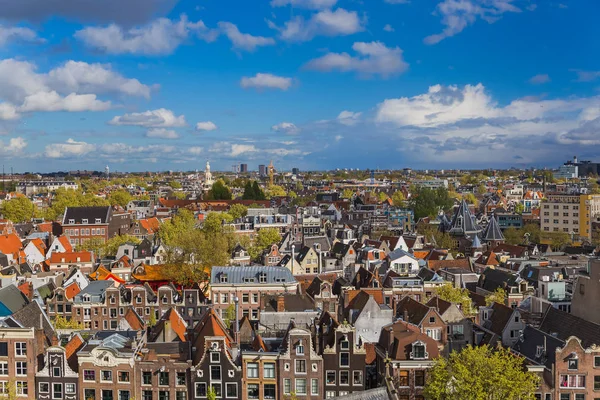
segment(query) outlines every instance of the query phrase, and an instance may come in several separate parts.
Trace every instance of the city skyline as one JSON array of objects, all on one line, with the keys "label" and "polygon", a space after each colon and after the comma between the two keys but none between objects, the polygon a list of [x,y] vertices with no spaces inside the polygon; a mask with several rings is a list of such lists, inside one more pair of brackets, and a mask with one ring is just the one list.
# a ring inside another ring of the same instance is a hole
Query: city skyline
[{"label": "city skyline", "polygon": [[108,163],[114,171],[201,170],[208,158],[215,171],[230,171],[233,164],[248,164],[250,171],[272,160],[282,170],[369,169],[461,169],[558,166],[574,156],[591,161],[599,160],[600,91],[600,30],[593,18],[600,5],[577,2],[547,2],[523,0],[445,0],[426,2],[395,0],[375,0],[363,3],[349,0],[276,0],[255,2],[223,1],[131,0],[125,4],[107,0],[102,5],[31,1],[26,4],[0,0],[4,10],[0,25],[0,157],[4,165],[17,171],[103,170]]}]

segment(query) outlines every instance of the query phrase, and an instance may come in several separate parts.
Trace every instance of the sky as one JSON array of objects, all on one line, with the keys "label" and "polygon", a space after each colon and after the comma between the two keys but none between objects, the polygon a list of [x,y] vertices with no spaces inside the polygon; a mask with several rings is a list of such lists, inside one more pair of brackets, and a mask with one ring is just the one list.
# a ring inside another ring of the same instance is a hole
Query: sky
[{"label": "sky", "polygon": [[557,166],[574,156],[600,162],[600,26],[597,22],[599,0],[313,0],[106,0],[100,1],[58,0],[0,1],[0,160],[7,170],[37,172],[84,169],[122,171],[201,170],[209,159],[214,170],[231,170],[234,164],[247,163],[251,171],[272,160],[278,170],[300,169],[371,168],[393,169],[486,168]]}]

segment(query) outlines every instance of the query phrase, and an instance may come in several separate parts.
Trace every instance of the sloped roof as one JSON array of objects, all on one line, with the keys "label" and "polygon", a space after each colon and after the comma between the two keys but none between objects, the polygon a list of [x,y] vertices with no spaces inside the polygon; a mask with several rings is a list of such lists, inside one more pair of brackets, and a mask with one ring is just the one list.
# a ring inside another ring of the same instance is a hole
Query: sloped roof
[{"label": "sloped roof", "polygon": [[479,256],[474,262],[478,264],[490,266],[496,266],[500,264],[498,260],[497,259],[497,255],[492,251],[487,251]]},{"label": "sloped roof", "polygon": [[211,271],[211,283],[219,283],[222,274],[227,274],[227,284],[244,284],[245,278],[254,279],[253,285],[259,282],[259,274],[264,273],[266,274],[266,284],[279,283],[295,283],[296,281],[290,270],[284,267],[266,266],[252,266],[230,267],[214,266]]},{"label": "sloped roof", "polygon": [[41,320],[43,330],[49,344],[56,335],[53,327],[45,313],[41,308],[37,301],[31,301],[29,304],[13,313],[11,316],[12,319],[20,323],[24,327],[35,328],[39,329]]},{"label": "sloped roof", "polygon": [[593,345],[600,345],[600,325],[594,323],[559,310],[553,307],[548,307],[542,319],[539,329],[549,334],[555,334],[560,339],[565,341],[571,336],[575,336],[580,339],[584,347],[589,347]]},{"label": "sloped roof", "polygon": [[134,306],[129,306],[126,311],[124,317],[124,318],[132,329],[135,330],[143,330],[145,327],[144,321],[141,318],[137,313],[133,307]]},{"label": "sloped roof", "polygon": [[194,345],[197,349],[194,355],[194,363],[196,366],[203,356],[205,351],[205,337],[223,337],[227,346],[231,346],[232,340],[223,322],[211,307],[206,314],[205,312],[203,319],[199,321],[194,329],[195,339]]},{"label": "sloped roof", "polygon": [[168,280],[164,272],[164,265],[152,265],[142,264],[135,268],[130,276],[134,279],[142,282],[159,281],[163,281]]},{"label": "sloped roof", "polygon": [[495,216],[492,216],[489,221],[488,225],[482,235],[484,241],[488,242],[491,241],[504,241],[505,239],[499,226],[496,220]]},{"label": "sloped roof", "polygon": [[66,208],[63,220],[63,225],[68,225],[68,221],[72,219],[77,224],[81,224],[83,219],[87,219],[89,224],[95,224],[96,219],[100,219],[100,224],[105,224],[109,223],[111,208],[110,206],[93,206],[91,207],[68,207]]},{"label": "sloped roof", "polygon": [[444,268],[459,268],[465,270],[471,271],[471,266],[470,261],[467,257],[463,259],[449,260],[428,260],[427,265],[428,263],[428,268],[434,271],[437,271]]},{"label": "sloped roof", "polygon": [[495,302],[490,306],[493,311],[490,317],[490,326],[486,327],[491,331],[500,336],[502,335],[502,332],[508,323],[513,313],[514,309],[499,303]]},{"label": "sloped roof", "polygon": [[385,351],[389,351],[389,357],[394,360],[409,360],[412,349],[412,343],[419,341],[425,343],[430,360],[439,357],[439,352],[437,342],[425,334],[420,332],[418,327],[404,321],[399,320],[394,323],[383,327],[378,345]]},{"label": "sloped roof", "polygon": [[75,297],[81,290],[79,286],[76,281],[73,281],[72,283],[68,285],[65,289],[65,297],[70,300],[71,299]]},{"label": "sloped roof", "polygon": [[19,254],[22,249],[22,243],[20,239],[16,234],[12,233],[7,235],[0,235],[0,252],[9,255],[7,254],[13,255],[13,258],[18,258]]},{"label": "sloped roof", "polygon": [[[556,356],[556,349],[565,345],[565,341],[533,327],[529,325],[527,325],[518,341],[513,345],[512,349],[532,361],[540,365],[544,365],[549,370],[551,370],[555,362]],[[541,355],[538,348],[543,348],[544,350]]]},{"label": "sloped roof", "polygon": [[84,263],[88,263],[92,262],[92,253],[88,251],[81,251],[77,252],[65,252],[61,253],[53,252],[49,260],[50,264],[63,264],[65,263],[70,264],[74,264],[82,262]]},{"label": "sloped roof", "polygon": [[475,216],[471,212],[468,205],[464,199],[461,202],[454,215],[451,222],[451,227],[449,233],[454,235],[473,236],[481,231],[475,220]]},{"label": "sloped roof", "polygon": [[158,218],[154,217],[150,218],[144,219],[139,220],[139,221],[142,226],[148,233],[153,234],[159,230],[160,224]]},{"label": "sloped roof", "polygon": [[419,326],[426,315],[429,311],[430,307],[417,301],[413,299],[409,296],[405,296],[400,300],[399,300],[396,306],[396,316],[400,318],[404,318],[406,313],[407,318],[408,318],[406,322]]},{"label": "sloped roof", "polygon": [[433,296],[426,304],[427,306],[436,308],[440,314],[441,314],[445,313],[452,304],[451,302],[446,301],[442,299],[437,296]]},{"label": "sloped roof", "polygon": [[58,237],[58,240],[67,252],[72,252],[73,250],[73,248],[70,242],[68,237],[64,235]]},{"label": "sloped roof", "polygon": [[9,285],[5,287],[0,289],[0,316],[7,316],[13,314],[28,305],[29,301],[25,295],[14,285]]}]

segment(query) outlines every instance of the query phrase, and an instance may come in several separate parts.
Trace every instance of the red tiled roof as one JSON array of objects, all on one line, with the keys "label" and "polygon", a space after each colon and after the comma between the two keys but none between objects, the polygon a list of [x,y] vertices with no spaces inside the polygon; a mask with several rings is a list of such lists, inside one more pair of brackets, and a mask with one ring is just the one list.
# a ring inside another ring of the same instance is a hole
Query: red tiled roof
[{"label": "red tiled roof", "polygon": [[346,304],[350,304],[358,294],[362,291],[368,294],[368,295],[372,295],[374,299],[378,304],[382,304],[384,303],[383,296],[383,292],[382,288],[362,288],[364,289],[354,290],[349,290],[346,292],[346,296],[348,296],[348,303]]},{"label": "red tiled roof", "polygon": [[65,354],[67,359],[70,359],[73,355],[77,354],[76,353],[85,343],[79,334],[75,334],[65,346]]},{"label": "red tiled roof", "polygon": [[46,247],[43,241],[39,238],[35,238],[31,240],[31,243],[37,248],[39,252],[43,255],[45,254]]},{"label": "red tiled roof", "polygon": [[148,233],[153,234],[158,231],[160,224],[159,220],[155,217],[154,217],[146,219],[142,219],[139,221],[142,226]]},{"label": "red tiled roof", "polygon": [[0,236],[0,252],[12,255],[16,259],[18,258],[22,249],[22,242],[16,234],[12,233],[13,234],[4,235]]},{"label": "red tiled roof", "polygon": [[67,236],[63,235],[59,237],[58,238],[58,239],[61,244],[64,248],[66,252],[72,252],[73,250],[73,248]]},{"label": "red tiled roof", "polygon": [[23,282],[22,284],[18,286],[18,288],[27,298],[31,300],[32,298],[33,293],[32,292],[33,287],[32,286],[29,282]]},{"label": "red tiled roof", "polygon": [[57,264],[66,263],[73,264],[81,262],[88,263],[92,262],[92,253],[88,251],[82,251],[80,252],[72,252],[56,253],[52,253],[50,260],[49,259],[50,264]]},{"label": "red tiled roof", "polygon": [[143,269],[144,273],[137,273],[138,266],[134,272],[130,275],[135,279],[142,282],[153,281],[163,281],[168,280],[164,273],[164,265],[150,265],[142,264]]},{"label": "red tiled roof", "polygon": [[65,288],[65,297],[70,300],[71,299],[81,291],[81,290],[79,286],[75,281]]},{"label": "red tiled roof", "polygon": [[460,268],[466,270],[470,270],[471,268],[470,263],[468,259],[459,259],[455,260],[428,260],[428,268],[434,271],[438,271],[439,269],[446,268]]}]

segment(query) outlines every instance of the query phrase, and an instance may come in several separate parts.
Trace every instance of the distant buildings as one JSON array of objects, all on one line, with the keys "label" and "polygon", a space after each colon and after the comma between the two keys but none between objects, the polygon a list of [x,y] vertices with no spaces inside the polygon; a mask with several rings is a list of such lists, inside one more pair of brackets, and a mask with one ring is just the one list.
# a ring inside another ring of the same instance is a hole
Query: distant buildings
[{"label": "distant buildings", "polygon": [[19,193],[25,194],[26,196],[30,196],[39,193],[53,192],[61,188],[73,190],[77,190],[79,186],[76,182],[68,181],[22,181],[17,183],[16,187],[16,191]]},{"label": "distant buildings", "polygon": [[547,196],[548,201],[542,203],[541,218],[541,228],[542,232],[562,232],[567,233],[573,237],[580,237],[590,239],[592,238],[591,224],[600,214],[600,195],[586,194],[551,194]]},{"label": "distant buildings", "polygon": [[267,175],[267,172],[266,165],[262,164],[261,163],[258,167],[259,175],[262,177]]},{"label": "distant buildings", "polygon": [[247,173],[248,171],[248,164],[242,163],[244,164],[240,164],[239,168],[239,172],[242,173]]}]

